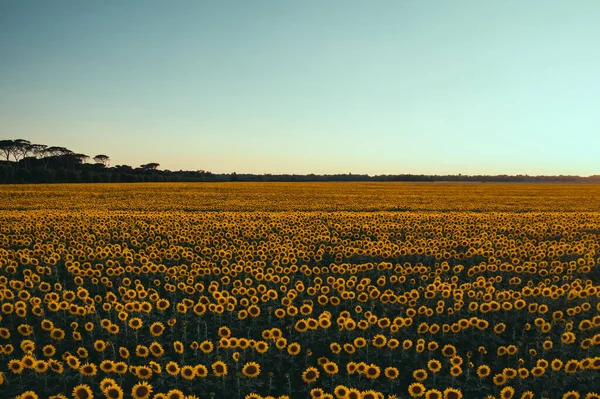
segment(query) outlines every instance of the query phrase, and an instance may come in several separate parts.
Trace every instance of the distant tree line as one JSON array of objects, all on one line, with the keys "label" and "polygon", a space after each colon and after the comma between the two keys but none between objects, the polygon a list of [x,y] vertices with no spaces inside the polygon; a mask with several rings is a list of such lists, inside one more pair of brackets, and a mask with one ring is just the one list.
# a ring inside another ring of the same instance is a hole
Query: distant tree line
[{"label": "distant tree line", "polygon": [[371,176],[363,174],[345,174],[323,175],[310,174],[306,175],[286,174],[214,174],[208,171],[181,171],[159,170],[160,163],[152,162],[135,167],[124,165],[110,166],[110,157],[102,153],[91,157],[85,154],[77,153],[64,147],[34,144],[23,138],[13,140],[0,140],[0,184],[35,183],[85,183],[102,182],[106,183],[131,182],[225,182],[229,181],[250,182],[373,182],[381,181],[412,182],[458,181],[467,182],[569,182],[573,183],[600,182],[600,175],[585,177],[576,176],[480,175],[473,176],[465,175],[416,175],[408,174]]},{"label": "distant tree line", "polygon": [[103,154],[99,154],[92,157],[86,154],[78,153],[64,147],[34,144],[24,138],[14,140],[0,140],[0,184],[29,183],[130,182],[199,181],[214,181],[210,172],[202,171],[185,171],[173,172],[166,170],[159,170],[160,163],[152,162],[135,167],[123,165],[110,166],[110,156]]}]

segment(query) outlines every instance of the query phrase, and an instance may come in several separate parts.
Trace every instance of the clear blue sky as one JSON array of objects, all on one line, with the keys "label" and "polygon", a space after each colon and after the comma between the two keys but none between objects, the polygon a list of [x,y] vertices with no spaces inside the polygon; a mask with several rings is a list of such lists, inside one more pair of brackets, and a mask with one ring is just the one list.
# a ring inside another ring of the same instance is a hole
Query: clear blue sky
[{"label": "clear blue sky", "polygon": [[600,1],[509,0],[495,1],[364,0],[182,1],[146,0],[60,1],[0,0],[0,138],[25,138],[37,143],[65,146],[80,153],[110,155],[113,164],[159,163],[166,169],[204,169],[216,172],[292,173],[573,174],[600,174]]}]

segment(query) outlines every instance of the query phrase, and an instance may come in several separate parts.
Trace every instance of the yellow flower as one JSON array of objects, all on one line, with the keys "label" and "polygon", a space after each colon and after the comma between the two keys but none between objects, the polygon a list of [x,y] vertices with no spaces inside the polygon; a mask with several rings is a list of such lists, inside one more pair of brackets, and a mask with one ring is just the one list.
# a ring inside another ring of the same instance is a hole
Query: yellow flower
[{"label": "yellow flower", "polygon": [[319,371],[314,367],[308,367],[302,374],[302,378],[304,382],[309,384],[316,381],[319,377]]},{"label": "yellow flower", "polygon": [[143,381],[134,385],[132,389],[131,394],[134,399],[145,399],[149,398],[152,392],[152,387],[153,386],[144,381]]},{"label": "yellow flower", "polygon": [[420,383],[413,383],[409,385],[408,390],[409,395],[414,398],[423,396],[425,394],[426,390],[424,385]]},{"label": "yellow flower", "polygon": [[224,362],[220,361],[215,361],[211,366],[212,369],[215,375],[219,377],[224,376],[228,374],[227,366]]},{"label": "yellow flower", "polygon": [[84,384],[80,384],[74,388],[72,392],[72,396],[75,398],[82,399],[92,399],[93,397],[93,393],[91,389],[88,385]]},{"label": "yellow flower", "polygon": [[244,365],[242,369],[242,373],[247,377],[253,378],[257,377],[260,373],[260,367],[258,363],[254,362],[249,362]]}]

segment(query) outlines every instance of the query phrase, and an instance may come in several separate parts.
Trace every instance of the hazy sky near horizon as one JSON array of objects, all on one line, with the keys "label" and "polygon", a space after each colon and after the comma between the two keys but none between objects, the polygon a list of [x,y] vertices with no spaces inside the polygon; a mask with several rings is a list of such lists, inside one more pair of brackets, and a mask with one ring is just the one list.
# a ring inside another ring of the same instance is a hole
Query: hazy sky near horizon
[{"label": "hazy sky near horizon", "polygon": [[0,138],[25,138],[37,143],[64,146],[89,155],[108,154],[114,164],[160,163],[163,169],[209,170],[216,173],[347,173],[388,174],[411,173],[438,174],[600,174],[600,1],[512,0],[469,1],[395,0],[160,1],[148,0],[64,1],[0,0]]}]

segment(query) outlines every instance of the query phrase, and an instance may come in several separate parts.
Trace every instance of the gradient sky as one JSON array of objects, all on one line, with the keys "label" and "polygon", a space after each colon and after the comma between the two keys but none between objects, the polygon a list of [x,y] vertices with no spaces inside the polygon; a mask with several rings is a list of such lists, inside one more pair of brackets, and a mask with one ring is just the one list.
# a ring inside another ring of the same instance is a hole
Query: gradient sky
[{"label": "gradient sky", "polygon": [[410,173],[439,174],[600,174],[600,1],[506,0],[439,1],[419,0],[361,1],[344,0],[202,1],[107,0],[99,1],[0,0],[0,138],[26,138],[33,142],[66,147],[89,155],[108,154],[114,164],[160,163],[163,169],[209,170],[215,173],[348,173],[387,174]]}]

